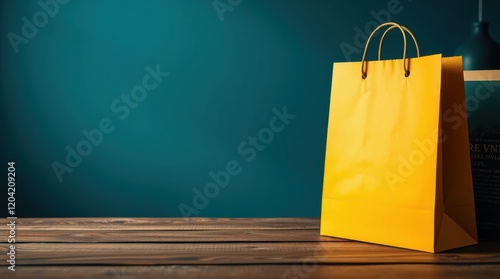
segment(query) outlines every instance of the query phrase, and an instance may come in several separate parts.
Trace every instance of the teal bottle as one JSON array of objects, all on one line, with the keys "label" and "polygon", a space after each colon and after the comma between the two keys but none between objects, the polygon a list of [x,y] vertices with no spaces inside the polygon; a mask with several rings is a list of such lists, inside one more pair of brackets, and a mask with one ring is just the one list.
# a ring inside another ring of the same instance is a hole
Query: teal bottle
[{"label": "teal bottle", "polygon": [[491,38],[489,32],[489,23],[484,21],[480,21],[472,23],[472,35],[459,47],[455,53],[455,55],[463,55],[463,70],[489,70],[500,69],[500,45]]}]

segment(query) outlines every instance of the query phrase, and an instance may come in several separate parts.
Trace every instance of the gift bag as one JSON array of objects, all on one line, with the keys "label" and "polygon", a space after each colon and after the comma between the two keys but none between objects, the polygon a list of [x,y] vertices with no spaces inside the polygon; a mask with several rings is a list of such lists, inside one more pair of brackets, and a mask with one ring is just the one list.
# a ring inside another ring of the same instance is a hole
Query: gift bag
[{"label": "gift bag", "polygon": [[[478,243],[477,239],[468,138],[467,117],[463,117],[459,125],[450,119],[454,106],[464,104],[464,83],[461,57],[444,58],[439,54],[420,57],[415,38],[407,28],[391,22],[378,26],[368,38],[361,62],[334,63],[333,70],[324,173],[320,231],[321,235],[337,237],[430,252],[437,252]],[[402,59],[380,60],[380,53],[385,35],[390,29],[399,30],[403,36],[403,50]],[[374,34],[384,27],[389,27],[381,38],[378,61],[366,61],[367,48]],[[406,58],[406,33],[410,34],[416,44],[417,58]]]}]

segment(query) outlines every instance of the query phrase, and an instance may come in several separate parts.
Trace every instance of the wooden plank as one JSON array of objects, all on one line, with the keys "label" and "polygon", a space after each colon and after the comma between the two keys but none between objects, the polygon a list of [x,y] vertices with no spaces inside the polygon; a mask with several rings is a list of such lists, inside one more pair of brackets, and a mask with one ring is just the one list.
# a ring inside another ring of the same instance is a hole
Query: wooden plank
[{"label": "wooden plank", "polygon": [[94,231],[84,230],[35,230],[31,231],[27,230],[22,230],[16,233],[16,243],[48,242],[59,243],[129,243],[133,242],[138,243],[150,243],[161,242],[165,243],[180,242],[188,243],[197,242],[287,242],[350,241],[348,240],[330,237],[320,236],[318,230],[211,230],[181,231],[138,231],[98,230]]},{"label": "wooden plank", "polygon": [[464,80],[467,81],[500,81],[500,70],[466,70],[468,71],[464,71]]},{"label": "wooden plank", "polygon": [[[296,264],[308,259],[317,263],[326,264],[336,264],[340,263],[359,264],[392,263],[398,264],[409,263],[500,263],[500,243],[491,243],[460,249],[447,253],[433,254],[377,245],[355,242],[296,242],[292,243],[186,243],[182,244],[174,243],[169,244],[159,243],[56,243],[16,244],[16,265],[61,265],[65,264],[136,265],[197,264]],[[6,255],[8,246],[3,243],[0,247],[0,254]],[[3,256],[0,265],[8,265]]]},{"label": "wooden plank", "polygon": [[[31,230],[109,230],[143,230],[206,230],[232,230],[236,229],[261,230],[301,230],[308,229],[319,230],[319,219],[315,218],[42,218],[19,218],[16,222],[16,231]],[[8,226],[0,226],[0,231],[8,231]]]},{"label": "wooden plank", "polygon": [[69,278],[92,279],[158,279],[173,278],[194,279],[205,278],[209,279],[232,278],[244,279],[267,278],[278,278],[282,279],[303,278],[317,279],[344,278],[425,278],[432,279],[455,278],[465,279],[488,278],[497,279],[500,272],[500,265],[433,265],[429,264],[371,265],[286,265],[241,265],[219,266],[207,265],[199,266],[195,265],[183,266],[61,266],[28,266],[18,267],[14,273],[4,268],[0,269],[0,278],[27,279],[64,279]]}]

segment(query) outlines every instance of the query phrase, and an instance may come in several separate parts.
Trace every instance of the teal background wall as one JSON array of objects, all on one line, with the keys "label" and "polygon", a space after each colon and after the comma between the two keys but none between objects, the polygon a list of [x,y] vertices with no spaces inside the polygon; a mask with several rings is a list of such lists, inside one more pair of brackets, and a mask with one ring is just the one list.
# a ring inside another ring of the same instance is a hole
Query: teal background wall
[{"label": "teal background wall", "polygon": [[[36,1],[10,1],[1,2],[0,31],[1,64],[0,75],[1,166],[5,175],[8,161],[16,161],[16,208],[18,217],[111,216],[179,217],[185,215],[219,217],[319,217],[332,62],[361,59],[361,51],[356,45],[356,27],[363,30],[378,20],[392,20],[408,26],[419,39],[422,54],[442,53],[449,57],[470,32],[470,24],[477,19],[476,1],[386,0],[375,1],[285,0],[221,0],[227,9],[220,18],[211,0],[72,0],[65,4],[46,0],[52,13],[41,27],[15,49],[9,38],[10,31],[22,37],[25,16],[31,23],[35,14],[39,23],[43,23],[42,6]],[[100,137],[96,133],[92,151],[80,145],[88,155],[78,160],[72,158],[74,167],[59,178],[54,170],[54,161],[66,166],[67,147],[74,150],[86,138],[83,132],[95,130],[103,119],[111,128]],[[120,99],[143,82],[148,66],[154,69],[158,66],[161,72],[169,73],[155,89],[148,91],[134,109]],[[490,21],[493,38],[500,41],[500,2],[485,0],[484,18]],[[396,32],[388,37],[384,58],[395,58],[401,55],[401,41]],[[285,108],[294,118],[270,134],[270,121]],[[232,171],[221,188],[209,174],[226,170],[228,162]],[[345,56],[341,46],[351,45],[353,53]],[[263,139],[252,146],[249,137],[260,135]],[[6,185],[1,197],[7,200]],[[388,3],[395,13],[388,13]],[[373,46],[370,56],[375,59]],[[6,215],[6,205],[1,210]]]}]

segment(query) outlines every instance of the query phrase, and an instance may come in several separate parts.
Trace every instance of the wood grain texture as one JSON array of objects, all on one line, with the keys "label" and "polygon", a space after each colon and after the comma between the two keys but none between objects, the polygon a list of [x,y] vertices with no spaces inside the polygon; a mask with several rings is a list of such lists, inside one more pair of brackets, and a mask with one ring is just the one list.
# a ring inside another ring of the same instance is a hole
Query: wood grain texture
[{"label": "wood grain texture", "polygon": [[204,242],[291,242],[345,241],[349,240],[330,237],[320,236],[317,230],[291,230],[206,230],[184,231],[137,231],[127,230],[123,231],[115,230],[97,230],[93,231],[89,230],[22,230],[17,233],[16,243],[48,242],[59,243],[122,243],[165,243],[178,242],[183,243]]},{"label": "wood grain texture", "polygon": [[[371,264],[392,263],[396,264],[405,263],[457,263],[464,264],[493,263],[500,263],[500,244],[496,243],[490,247],[476,247],[445,253],[433,254],[379,245],[356,242],[324,242],[264,243],[253,243],[156,243],[34,243],[18,244],[16,253],[19,265],[48,265],[81,264],[136,265],[150,265],[213,264],[296,264],[308,260],[323,264]],[[1,245],[0,253],[5,255],[7,251],[7,245]],[[7,265],[4,259],[0,264]],[[487,251],[491,249],[498,252]]]},{"label": "wood grain texture", "polygon": [[[16,222],[16,228],[18,231],[27,230],[112,230],[174,230],[182,231],[187,230],[232,230],[236,229],[257,230],[302,230],[306,229],[319,230],[319,219],[315,218],[45,218],[41,219],[37,218],[19,218]],[[5,226],[0,226],[0,231],[6,231],[9,229]]]},{"label": "wood grain texture", "polygon": [[497,279],[500,272],[500,265],[452,265],[408,264],[392,265],[383,264],[379,265],[313,265],[309,266],[297,265],[239,265],[217,266],[210,265],[166,266],[27,266],[19,267],[15,273],[0,268],[0,278],[27,279],[62,279],[69,278],[92,279],[161,279],[172,278],[195,279],[203,278],[210,279],[232,278],[245,279],[268,278],[291,279],[299,278],[318,279],[345,278],[378,278],[391,279],[395,278],[440,279],[471,279],[484,278]]}]

